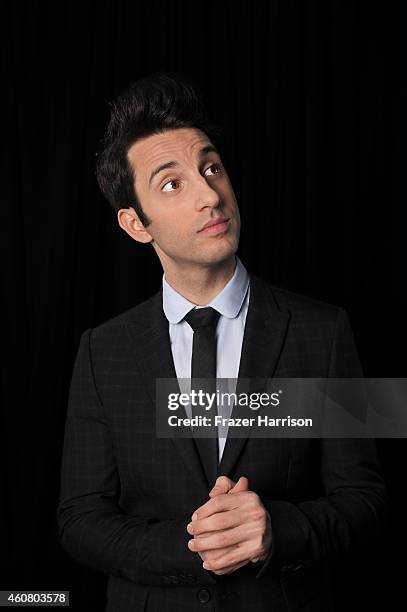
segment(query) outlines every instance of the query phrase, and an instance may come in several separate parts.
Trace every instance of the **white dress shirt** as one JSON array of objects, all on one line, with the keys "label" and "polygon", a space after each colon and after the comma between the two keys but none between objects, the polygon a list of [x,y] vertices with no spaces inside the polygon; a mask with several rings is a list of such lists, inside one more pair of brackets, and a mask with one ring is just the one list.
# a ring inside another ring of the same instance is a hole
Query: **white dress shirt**
[{"label": "white dress shirt", "polygon": [[[236,265],[233,277],[208,305],[220,313],[216,332],[217,344],[216,377],[220,378],[237,379],[239,370],[242,345],[250,294],[248,272],[237,257]],[[163,309],[166,317],[169,322],[169,331],[173,360],[178,379],[191,379],[191,371],[193,332],[191,327],[184,319],[185,315],[193,308],[199,308],[205,306],[196,306],[171,287],[163,274]],[[226,441],[226,437],[218,437],[219,461],[221,460]],[[186,388],[180,388],[184,392]],[[236,390],[232,388],[230,392]]]}]

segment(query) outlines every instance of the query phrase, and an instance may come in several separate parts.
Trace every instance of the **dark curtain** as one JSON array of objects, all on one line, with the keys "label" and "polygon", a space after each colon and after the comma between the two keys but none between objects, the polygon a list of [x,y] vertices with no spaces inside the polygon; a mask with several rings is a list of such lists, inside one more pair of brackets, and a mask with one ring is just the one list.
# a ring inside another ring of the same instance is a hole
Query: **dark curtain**
[{"label": "dark curtain", "polygon": [[[13,2],[2,2],[2,127],[1,232],[4,248],[2,290],[2,393],[0,465],[1,489],[1,589],[70,589],[73,609],[103,609],[104,579],[70,561],[58,545],[55,519],[66,403],[73,362],[81,333],[145,299],[159,287],[162,272],[150,249],[135,243],[118,227],[115,216],[98,191],[94,173],[95,154],[108,117],[108,102],[134,79],[159,70],[170,70],[190,79],[203,91],[210,114],[223,128],[222,151],[238,197],[244,223],[240,254],[247,268],[277,285],[344,307],[349,313],[367,377],[402,377],[406,375],[405,187],[400,170],[406,159],[406,91],[402,2],[255,0],[161,1]],[[403,493],[406,452],[404,440],[379,440],[379,449],[392,500],[389,531],[381,548],[338,571],[337,588],[349,610],[346,583],[360,587],[354,609],[377,609],[396,600],[398,583],[403,581],[403,566],[394,561],[399,550],[406,546]]]}]

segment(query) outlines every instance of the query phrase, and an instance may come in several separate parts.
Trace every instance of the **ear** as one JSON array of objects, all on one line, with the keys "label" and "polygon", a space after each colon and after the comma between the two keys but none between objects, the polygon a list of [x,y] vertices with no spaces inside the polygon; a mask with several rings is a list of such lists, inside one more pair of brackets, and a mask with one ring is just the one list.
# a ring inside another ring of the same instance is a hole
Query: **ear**
[{"label": "ear", "polygon": [[118,222],[121,228],[127,233],[135,240],[142,243],[150,243],[153,239],[141,222],[134,208],[130,207],[131,208],[124,208],[119,210],[117,214]]}]

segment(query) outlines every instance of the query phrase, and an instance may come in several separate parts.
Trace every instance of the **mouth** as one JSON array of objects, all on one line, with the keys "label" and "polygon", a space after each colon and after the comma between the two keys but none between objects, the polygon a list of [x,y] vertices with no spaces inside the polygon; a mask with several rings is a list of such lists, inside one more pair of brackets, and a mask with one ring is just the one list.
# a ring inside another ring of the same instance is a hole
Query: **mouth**
[{"label": "mouth", "polygon": [[229,227],[230,219],[222,217],[215,218],[217,219],[212,219],[205,224],[198,232],[204,234],[216,234],[224,232]]}]

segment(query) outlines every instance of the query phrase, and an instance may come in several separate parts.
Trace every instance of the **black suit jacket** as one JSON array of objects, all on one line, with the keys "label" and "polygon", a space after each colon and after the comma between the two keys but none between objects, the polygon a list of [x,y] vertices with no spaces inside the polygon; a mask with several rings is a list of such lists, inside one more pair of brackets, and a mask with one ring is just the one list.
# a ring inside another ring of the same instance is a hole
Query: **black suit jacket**
[{"label": "black suit jacket", "polygon": [[[58,510],[61,544],[75,560],[109,574],[107,610],[175,612],[209,610],[294,612],[294,610],[328,612],[331,608],[327,561],[347,554],[357,547],[375,538],[383,523],[386,506],[386,494],[377,459],[374,440],[364,439],[251,438],[228,438],[218,472],[236,480],[242,475],[249,477],[250,489],[258,494],[271,516],[273,541],[268,559],[258,567],[251,563],[229,575],[219,577],[203,568],[199,555],[188,550],[186,526],[194,510],[208,500],[209,485],[193,439],[155,437],[155,378],[175,377],[167,321],[163,313],[161,291],[154,297],[96,328],[83,332],[72,378],[64,446],[60,503]],[[361,372],[347,316],[342,309],[279,289],[251,276],[251,293],[243,343],[239,375],[244,378],[299,377],[358,377]]]}]

